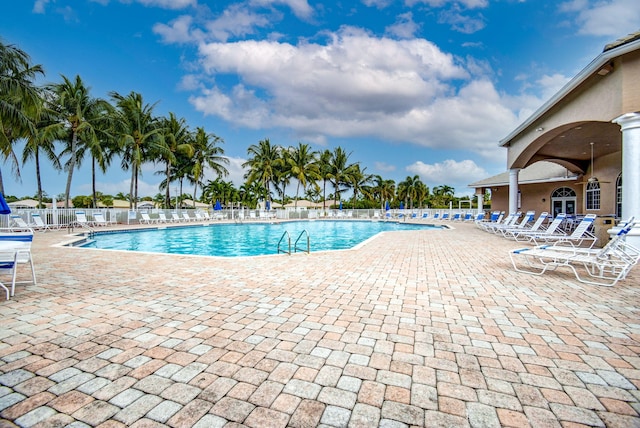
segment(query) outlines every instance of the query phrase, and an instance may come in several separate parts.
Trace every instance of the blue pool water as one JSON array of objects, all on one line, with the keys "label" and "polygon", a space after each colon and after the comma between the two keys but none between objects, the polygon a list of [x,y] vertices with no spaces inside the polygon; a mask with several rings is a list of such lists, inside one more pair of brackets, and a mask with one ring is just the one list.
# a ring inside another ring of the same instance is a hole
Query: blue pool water
[{"label": "blue pool water", "polygon": [[[278,250],[278,243],[285,232],[289,232],[293,252],[295,242],[303,231],[308,231],[311,251],[346,249],[351,248],[383,231],[441,229],[437,226],[409,224],[390,222],[354,221],[324,221],[300,221],[276,223],[210,224],[203,226],[173,227],[122,232],[98,233],[89,241],[82,246],[86,248],[108,249],[177,254],[231,257],[276,254]],[[306,233],[299,241],[298,248],[306,249]],[[288,251],[288,244],[283,241],[280,248]]]}]

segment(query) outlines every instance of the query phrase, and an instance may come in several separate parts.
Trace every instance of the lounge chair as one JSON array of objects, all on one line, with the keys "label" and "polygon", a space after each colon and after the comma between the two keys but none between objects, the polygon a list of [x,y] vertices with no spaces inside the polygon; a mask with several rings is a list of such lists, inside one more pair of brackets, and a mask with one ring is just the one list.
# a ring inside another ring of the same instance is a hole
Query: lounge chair
[{"label": "lounge chair", "polygon": [[504,233],[510,230],[525,230],[528,223],[532,221],[535,217],[535,211],[527,211],[520,222],[518,222],[519,216],[513,221],[511,225],[499,226],[493,228],[494,233]]},{"label": "lounge chair", "polygon": [[448,212],[441,215],[440,220],[448,220],[449,218],[449,214]]},{"label": "lounge chair", "polygon": [[168,218],[167,220],[166,214],[162,211],[158,214],[159,216],[157,220],[158,223],[166,223],[170,220]]},{"label": "lounge chair", "polygon": [[35,228],[31,225],[27,224],[21,216],[17,215],[13,215],[9,217],[11,222],[10,229],[13,231],[31,231]]},{"label": "lounge chair", "polygon": [[[631,218],[610,241],[601,249],[571,247],[555,244],[513,250],[509,253],[512,264],[516,271],[536,275],[541,275],[548,271],[552,271],[560,267],[567,267],[573,272],[578,281],[589,284],[605,286],[612,286],[626,277],[631,268],[637,264],[640,259],[640,251],[626,242],[626,234],[633,228],[634,222]],[[518,259],[524,267],[519,267]]]},{"label": "lounge chair", "polygon": [[[28,283],[36,284],[36,276],[31,254],[31,246],[33,239],[33,231],[28,232],[0,232],[0,269],[6,271],[11,274],[11,284],[10,288],[1,282],[0,287],[6,291],[7,299],[15,294],[15,284]],[[31,268],[31,281],[16,281],[17,265],[29,263]]]},{"label": "lounge chair", "polygon": [[495,233],[498,229],[502,229],[513,226],[519,218],[521,214],[519,211],[514,213],[509,213],[505,218],[504,216],[501,222],[490,223],[486,223],[480,224],[481,228],[486,231]]},{"label": "lounge chair", "polygon": [[531,227],[527,228],[525,223],[525,227],[523,228],[505,229],[501,231],[504,237],[511,239],[517,239],[516,237],[521,233],[525,232],[527,233],[538,232],[541,228],[546,220],[548,216],[548,212],[542,212],[536,221]]},{"label": "lounge chair", "polygon": [[141,219],[138,221],[142,224],[147,224],[158,223],[158,219],[151,219],[148,213],[141,213]]},{"label": "lounge chair", "polygon": [[534,234],[529,238],[532,242],[538,245],[545,243],[557,243],[562,245],[581,246],[586,242],[590,242],[589,248],[593,247],[597,239],[589,230],[597,216],[594,214],[587,214],[573,231],[571,234],[558,233],[550,234],[543,233],[538,235]]},{"label": "lounge chair", "polygon": [[41,216],[38,213],[34,213],[30,215],[34,224],[33,228],[36,230],[44,231],[56,229],[56,230],[60,229],[60,225],[51,225],[44,222]]},{"label": "lounge chair", "polygon": [[204,221],[211,221],[212,219],[209,213],[210,212],[205,211],[201,214],[202,216]]},{"label": "lounge chair", "polygon": [[424,220],[428,219],[429,215],[429,213],[428,212],[424,212],[421,217],[421,218],[419,219]]},{"label": "lounge chair", "polygon": [[179,216],[177,212],[173,212],[171,215],[172,217],[172,221],[175,222],[181,222],[183,219]]},{"label": "lounge chair", "polygon": [[535,244],[539,244],[536,240],[541,240],[545,236],[567,236],[560,228],[566,218],[566,214],[560,212],[546,228],[543,224],[537,231],[533,230],[523,230],[514,235],[514,239],[517,241],[529,241]]},{"label": "lounge chair", "polygon": [[455,213],[451,219],[451,221],[459,221],[461,218],[461,213],[457,212],[458,213]]},{"label": "lounge chair", "polygon": [[189,213],[185,211],[184,213],[183,211],[183,219],[187,222],[195,221],[197,219],[190,217]]},{"label": "lounge chair", "polygon": [[72,224],[89,228],[94,224],[88,220],[84,211],[76,211],[75,214],[76,219],[74,223]]},{"label": "lounge chair", "polygon": [[109,222],[105,219],[104,214],[101,212],[95,212],[92,214],[93,218],[93,222],[92,222],[94,226],[108,226]]},{"label": "lounge chair", "polygon": [[501,224],[504,218],[504,212],[499,211],[495,211],[493,212],[492,212],[489,219],[485,221],[484,217],[480,220],[476,222],[476,226],[477,226],[485,231],[488,226],[488,225],[495,224]]}]

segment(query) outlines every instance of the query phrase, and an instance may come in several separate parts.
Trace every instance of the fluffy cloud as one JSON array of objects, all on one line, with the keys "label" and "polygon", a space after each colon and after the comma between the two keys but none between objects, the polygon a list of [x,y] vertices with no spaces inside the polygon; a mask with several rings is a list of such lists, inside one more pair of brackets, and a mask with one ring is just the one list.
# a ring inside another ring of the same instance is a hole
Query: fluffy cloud
[{"label": "fluffy cloud", "polygon": [[406,169],[410,173],[419,175],[422,181],[431,188],[436,186],[445,184],[456,188],[456,194],[460,194],[470,189],[466,186],[470,183],[484,178],[488,175],[486,170],[478,165],[472,160],[467,160],[457,161],[449,159],[435,164],[426,164],[420,161],[408,166]]},{"label": "fluffy cloud", "polygon": [[226,74],[240,77],[230,88],[219,83],[214,86],[201,84],[202,91],[190,98],[197,110],[249,128],[288,128],[310,140],[319,141],[321,136],[344,137],[372,137],[395,142],[409,142],[429,148],[471,149],[489,158],[495,154],[495,135],[506,135],[518,120],[490,81],[482,78],[474,80],[461,62],[425,39],[397,40],[376,37],[352,28],[343,28],[340,32],[331,34],[328,44],[301,43],[294,45],[272,41],[244,41],[232,43],[209,43],[200,45],[201,62],[204,72],[220,81]]},{"label": "fluffy cloud", "polygon": [[592,3],[586,0],[573,0],[560,4],[560,11],[576,15],[575,19],[579,27],[579,33],[586,35],[616,37],[637,31],[640,20],[640,3],[636,0],[613,0],[593,2]]}]

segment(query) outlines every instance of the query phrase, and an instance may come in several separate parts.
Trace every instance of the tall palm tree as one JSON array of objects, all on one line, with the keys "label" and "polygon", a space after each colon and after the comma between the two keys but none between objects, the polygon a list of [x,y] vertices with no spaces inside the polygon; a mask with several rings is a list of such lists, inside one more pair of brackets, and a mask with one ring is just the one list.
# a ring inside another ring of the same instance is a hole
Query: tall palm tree
[{"label": "tall palm tree", "polygon": [[145,161],[156,160],[151,158],[151,154],[157,157],[168,157],[170,152],[164,140],[162,133],[163,131],[157,118],[152,115],[155,104],[151,105],[144,103],[142,95],[133,91],[126,96],[111,91],[110,95],[116,104],[116,109],[113,115],[115,136],[119,142],[122,152],[121,166],[125,170],[129,169],[131,173],[130,192],[129,202],[131,207],[137,207],[138,195],[138,179],[141,172],[141,166]]},{"label": "tall palm tree", "polygon": [[192,143],[193,147],[192,166],[190,176],[195,186],[193,195],[194,205],[195,206],[196,193],[198,184],[200,183],[204,173],[204,169],[207,167],[213,170],[219,176],[228,176],[228,171],[224,165],[229,165],[229,159],[224,156],[224,149],[216,145],[224,142],[222,139],[214,134],[206,132],[203,127],[197,127],[195,135]]},{"label": "tall palm tree", "polygon": [[341,193],[349,188],[352,180],[352,176],[355,171],[356,164],[349,164],[349,158],[350,154],[347,154],[341,147],[337,147],[332,154],[330,162],[330,182],[332,183],[335,190],[334,197],[334,204],[335,206],[340,199]]},{"label": "tall palm tree", "polygon": [[178,119],[174,113],[170,112],[168,118],[163,118],[162,121],[163,136],[168,149],[165,156],[161,156],[161,160],[165,163],[165,180],[163,185],[165,192],[165,198],[164,203],[168,208],[171,204],[170,187],[172,180],[172,166],[176,161],[176,156],[181,154],[188,158],[192,157],[194,153],[193,140],[193,136],[188,127],[184,118]]},{"label": "tall palm tree", "polygon": [[249,158],[242,166],[249,169],[247,176],[247,180],[250,184],[254,182],[259,182],[265,189],[265,198],[270,204],[271,200],[271,184],[275,178],[275,169],[279,163],[281,163],[278,147],[271,145],[269,139],[259,140],[258,145],[251,145],[247,150]]},{"label": "tall palm tree", "polygon": [[43,205],[43,194],[41,173],[40,166],[40,154],[43,153],[52,163],[55,169],[61,169],[59,159],[55,152],[54,142],[59,139],[63,138],[64,134],[48,116],[43,116],[35,125],[33,132],[29,131],[27,135],[25,145],[22,154],[22,163],[24,164],[29,160],[33,158],[36,170],[37,195],[39,206]]},{"label": "tall palm tree", "polygon": [[323,211],[326,211],[326,187],[327,181],[331,180],[332,176],[331,169],[331,162],[332,154],[330,150],[326,149],[320,153],[318,161],[319,174],[321,179],[323,183],[322,193],[323,207]]},{"label": "tall palm tree", "polygon": [[423,185],[418,175],[408,176],[407,175],[406,179],[398,184],[398,198],[405,201],[410,209],[413,209],[413,204],[414,200],[418,199],[418,194],[420,186]]},{"label": "tall palm tree", "polygon": [[280,157],[274,167],[274,179],[276,190],[281,196],[281,204],[283,205],[287,203],[286,198],[286,188],[291,181],[292,177],[291,154],[291,148],[287,149],[283,149],[282,147],[277,147],[277,150]]},{"label": "tall palm tree", "polygon": [[290,164],[291,176],[297,180],[296,199],[295,197],[294,207],[297,211],[297,201],[299,197],[300,187],[306,189],[309,182],[314,181],[321,178],[318,164],[317,153],[311,150],[310,146],[307,144],[299,143],[298,146],[289,150],[289,157],[287,161]]},{"label": "tall palm tree", "polygon": [[361,169],[359,164],[354,164],[351,172],[348,177],[349,183],[353,191],[353,208],[356,208],[356,203],[358,199],[358,194],[366,191],[367,185],[371,182],[372,176],[365,173],[366,169],[367,168]]},{"label": "tall palm tree", "polygon": [[55,111],[58,119],[58,128],[66,130],[67,134],[64,140],[66,144],[62,154],[70,156],[64,167],[68,174],[65,191],[65,208],[69,207],[71,186],[74,170],[79,167],[87,147],[98,144],[99,135],[106,129],[106,114],[110,109],[110,105],[104,100],[90,96],[90,88],[85,85],[80,76],[76,74],[76,78],[72,80],[62,75],[63,82],[47,86],[51,94],[51,109]]},{"label": "tall palm tree", "polygon": [[[9,161],[12,167],[13,174],[19,179],[20,173],[18,157],[13,149],[14,142],[28,135],[36,135],[35,123],[39,114],[39,110],[42,105],[41,93],[34,83],[38,77],[44,75],[44,71],[41,65],[32,65],[29,55],[14,45],[6,45],[0,39],[0,153],[3,159]],[[0,169],[0,192],[5,194],[2,174]]]}]

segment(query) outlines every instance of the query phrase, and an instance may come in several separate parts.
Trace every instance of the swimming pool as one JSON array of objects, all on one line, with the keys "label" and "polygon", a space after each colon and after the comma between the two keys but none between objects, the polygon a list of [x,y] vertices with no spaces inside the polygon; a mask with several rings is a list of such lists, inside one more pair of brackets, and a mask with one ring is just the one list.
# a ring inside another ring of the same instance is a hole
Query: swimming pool
[{"label": "swimming pool", "polygon": [[[207,224],[203,226],[165,227],[118,232],[98,233],[80,246],[87,248],[108,249],[147,252],[194,255],[232,257],[277,254],[279,242],[285,232],[289,233],[293,253],[294,243],[304,231],[308,233],[311,251],[335,250],[351,248],[381,232],[388,231],[442,229],[438,226],[377,221],[339,221],[324,220],[320,221],[300,221],[269,223],[219,224]],[[302,235],[298,247],[306,249],[306,235]],[[281,245],[282,249],[289,250],[285,239]]]}]

